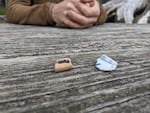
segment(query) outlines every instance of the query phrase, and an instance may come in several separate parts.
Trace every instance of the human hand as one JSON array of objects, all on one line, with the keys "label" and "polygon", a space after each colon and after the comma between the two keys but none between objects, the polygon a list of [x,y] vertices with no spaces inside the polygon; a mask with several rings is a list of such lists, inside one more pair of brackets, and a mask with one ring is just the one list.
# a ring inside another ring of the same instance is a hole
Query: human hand
[{"label": "human hand", "polygon": [[117,11],[117,19],[119,20],[124,19],[125,23],[131,24],[132,22],[133,24],[134,16],[135,12],[140,9],[144,8],[146,4],[147,3],[142,0],[129,0],[121,6]]},{"label": "human hand", "polygon": [[94,1],[94,6],[92,7],[90,7],[76,0],[65,0],[55,5],[54,6],[52,10],[52,17],[55,22],[59,25],[61,25],[72,28],[85,28],[90,26],[96,22],[100,12],[99,3],[95,0]]},{"label": "human hand", "polygon": [[89,7],[90,6],[83,4],[85,3],[81,3],[85,1],[89,1],[88,0],[82,0],[83,1],[81,2],[75,2],[77,1],[75,0],[71,0],[75,6],[82,15],[75,15],[75,13],[71,11],[68,11],[67,15],[71,20],[75,21],[82,26],[84,26],[88,27],[96,23],[97,20],[100,14],[100,9],[99,2],[96,0],[89,0],[90,1],[93,2],[93,6]]},{"label": "human hand", "polygon": [[54,8],[53,6],[51,13],[52,11],[52,18],[55,23],[59,26],[65,26],[68,27],[64,24],[68,21],[70,21],[70,20],[66,15],[67,11],[70,10],[74,11],[75,12],[80,13],[74,6],[70,1],[66,0],[63,1],[54,5]]}]

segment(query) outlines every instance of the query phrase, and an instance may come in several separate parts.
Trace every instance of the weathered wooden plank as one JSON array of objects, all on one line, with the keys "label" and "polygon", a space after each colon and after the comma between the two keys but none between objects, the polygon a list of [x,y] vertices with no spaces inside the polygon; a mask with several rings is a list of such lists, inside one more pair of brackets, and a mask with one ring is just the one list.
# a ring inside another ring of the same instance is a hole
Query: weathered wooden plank
[{"label": "weathered wooden plank", "polygon": [[[150,25],[136,25],[114,24],[106,24],[104,25],[82,30],[78,30],[49,27],[25,26],[6,24],[0,24],[0,98],[0,112],[5,113],[41,113],[45,112],[56,113],[109,113],[134,112],[138,113],[150,111],[150,57]],[[117,70],[112,72],[106,72],[98,71],[95,67],[95,63],[97,58],[103,54],[105,54],[116,60],[119,64]],[[74,66],[72,70],[60,73],[54,73],[53,66],[56,59],[65,57],[71,57]]]}]

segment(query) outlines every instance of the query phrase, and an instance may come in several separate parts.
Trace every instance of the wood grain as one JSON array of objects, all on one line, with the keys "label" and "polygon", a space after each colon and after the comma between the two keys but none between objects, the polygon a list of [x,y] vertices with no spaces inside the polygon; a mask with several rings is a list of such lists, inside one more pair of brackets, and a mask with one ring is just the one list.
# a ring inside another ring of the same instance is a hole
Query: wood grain
[{"label": "wood grain", "polygon": [[[150,25],[136,25],[114,24],[107,24],[86,29],[80,30],[61,28],[54,27],[34,26],[27,26],[8,24],[0,24],[0,113],[134,113],[150,113]],[[103,54],[106,54],[118,62],[118,67],[116,71],[110,72],[105,72],[97,70],[95,66],[96,59]],[[52,70],[56,59],[70,57],[74,66],[72,70],[60,73],[56,73]]]}]

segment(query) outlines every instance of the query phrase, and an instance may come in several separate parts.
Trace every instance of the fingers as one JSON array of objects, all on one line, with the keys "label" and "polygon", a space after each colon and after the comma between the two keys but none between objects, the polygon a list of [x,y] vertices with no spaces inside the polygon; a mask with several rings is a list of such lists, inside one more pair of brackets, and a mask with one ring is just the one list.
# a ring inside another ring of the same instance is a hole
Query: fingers
[{"label": "fingers", "polygon": [[84,26],[76,23],[68,19],[69,20],[64,20],[63,25],[71,28],[79,29],[89,27],[88,25],[84,25]]},{"label": "fingers", "polygon": [[[99,15],[100,10],[99,5],[98,3],[91,8],[91,7],[88,6],[91,4],[87,5],[84,3],[82,3],[77,0],[65,0],[55,5],[54,6],[52,10],[52,17],[54,21],[55,21],[58,26],[61,26],[73,28],[84,28],[89,27],[95,23],[96,22]],[[98,14],[97,12],[98,9]]]},{"label": "fingers", "polygon": [[[98,17],[100,12],[99,4],[98,3],[96,4],[97,3],[93,4],[96,6],[91,7],[91,8],[84,4],[80,2],[78,2],[72,1],[76,8],[79,9],[80,12],[87,17],[95,17],[93,16]],[[94,0],[94,2],[98,2],[96,1]]]},{"label": "fingers", "polygon": [[94,6],[94,0],[80,0],[81,3],[89,4],[87,5],[90,7]]},{"label": "fingers", "polygon": [[72,28],[83,28],[92,24],[98,20],[94,17],[95,18],[91,17],[93,18],[89,17],[86,17],[81,14],[81,12],[78,12],[80,11],[76,8],[75,7],[73,4],[69,3],[66,4],[67,9],[65,14],[67,18],[67,20],[66,18],[63,22],[63,24]]},{"label": "fingers", "polygon": [[89,5],[90,5],[89,3],[83,4],[85,3],[78,2],[74,0],[70,0],[70,1],[80,13],[77,13],[77,11],[71,10],[67,10],[67,11],[66,15],[68,19],[66,20],[64,20],[63,24],[72,28],[83,28],[88,27],[94,24],[95,23],[96,23],[98,17],[100,12],[99,4],[98,3],[96,4],[95,2],[95,6],[92,7],[94,8],[90,8]]},{"label": "fingers", "polygon": [[81,14],[78,9],[76,9],[74,5],[70,2],[67,2],[66,5],[66,10],[71,10],[77,13]]},{"label": "fingers", "polygon": [[90,25],[96,22],[97,21],[97,17],[87,17],[80,14],[76,13],[72,11],[68,11],[66,15],[67,15],[68,18],[77,23],[81,25]]}]

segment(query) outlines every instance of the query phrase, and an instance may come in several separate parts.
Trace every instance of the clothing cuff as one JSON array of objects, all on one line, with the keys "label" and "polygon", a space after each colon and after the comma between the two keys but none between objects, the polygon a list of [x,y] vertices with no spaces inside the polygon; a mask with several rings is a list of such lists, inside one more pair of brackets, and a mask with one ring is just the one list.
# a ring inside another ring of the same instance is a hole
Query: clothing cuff
[{"label": "clothing cuff", "polygon": [[100,9],[100,13],[98,18],[96,24],[97,25],[105,23],[107,19],[107,15],[106,10],[102,5],[103,4],[99,1],[101,0],[98,0]]},{"label": "clothing cuff", "polygon": [[53,8],[56,3],[50,3],[49,8],[49,16],[48,23],[51,25],[56,25],[55,21],[53,20],[52,13]]}]

